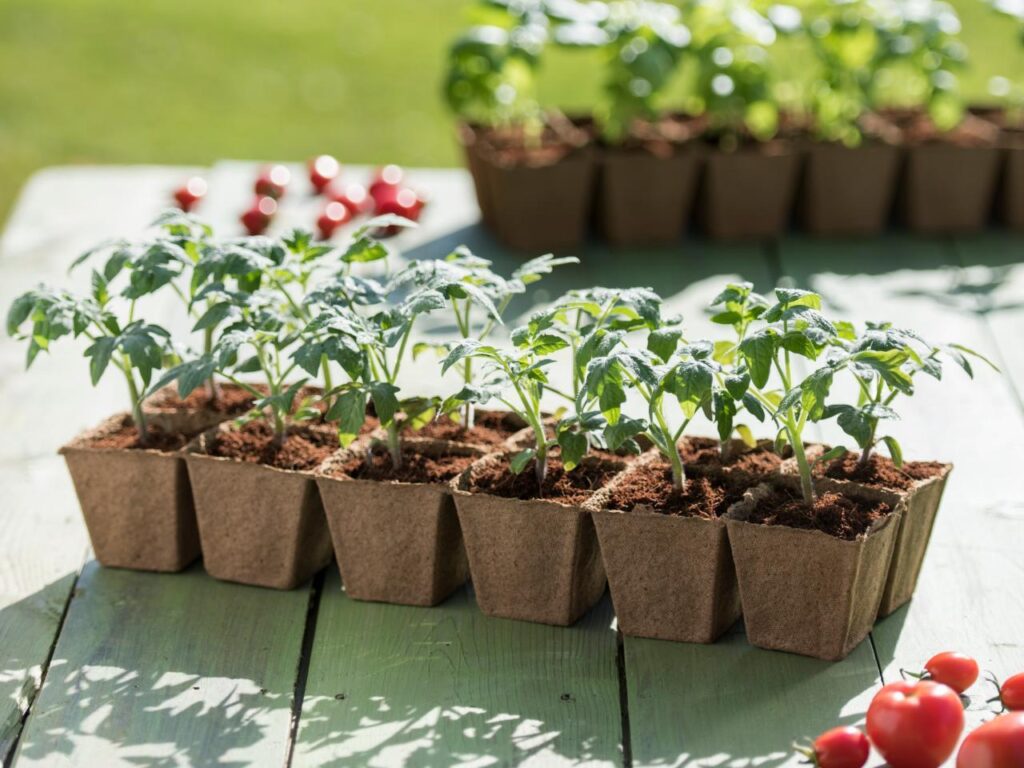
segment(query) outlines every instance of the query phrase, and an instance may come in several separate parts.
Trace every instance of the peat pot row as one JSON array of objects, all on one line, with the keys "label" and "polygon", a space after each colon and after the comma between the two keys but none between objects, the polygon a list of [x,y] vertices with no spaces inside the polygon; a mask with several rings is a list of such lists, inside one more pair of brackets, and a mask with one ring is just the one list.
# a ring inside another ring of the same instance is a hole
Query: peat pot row
[{"label": "peat pot row", "polygon": [[[63,447],[97,558],[105,566],[177,572],[202,556],[206,570],[217,579],[277,589],[294,589],[336,558],[347,594],[353,599],[422,606],[436,605],[472,578],[478,605],[486,615],[570,626],[598,601],[609,584],[620,629],[627,635],[710,644],[743,616],[751,644],[832,660],[843,658],[867,635],[876,620],[908,601],[913,593],[950,465],[907,462],[900,470],[876,454],[866,474],[852,455],[816,464],[817,500],[809,515],[801,505],[794,460],[777,457],[769,444],[720,446],[714,439],[687,438],[681,448],[688,478],[684,492],[674,488],[669,464],[656,451],[628,457],[595,451],[570,473],[552,456],[542,490],[533,471],[510,472],[513,455],[533,438],[515,414],[480,410],[471,429],[440,419],[403,440],[403,464],[393,468],[372,418],[352,446],[339,451],[334,426],[314,421],[292,429],[282,446],[264,423],[235,421],[231,406],[213,411],[160,393],[144,407],[162,438],[140,449],[129,414],[117,415]],[[220,403],[232,403],[232,387],[227,384]]]},{"label": "peat pot row", "polygon": [[495,130],[462,125],[459,133],[485,225],[506,245],[523,250],[569,250],[579,247],[591,229],[615,247],[674,243],[692,226],[715,240],[771,239],[793,228],[818,236],[871,236],[895,223],[921,234],[959,234],[981,231],[995,220],[1016,231],[1024,231],[1024,140],[1020,131],[998,127],[1007,121],[970,115],[952,132],[900,130],[898,120],[887,121],[885,130],[865,134],[864,143],[854,147],[814,140],[809,133],[794,132],[766,142],[744,141],[729,152],[700,134],[686,141],[637,142],[621,146],[605,146],[586,130],[574,132],[572,140],[557,135],[543,136],[538,147],[523,146],[521,136],[506,137]]}]

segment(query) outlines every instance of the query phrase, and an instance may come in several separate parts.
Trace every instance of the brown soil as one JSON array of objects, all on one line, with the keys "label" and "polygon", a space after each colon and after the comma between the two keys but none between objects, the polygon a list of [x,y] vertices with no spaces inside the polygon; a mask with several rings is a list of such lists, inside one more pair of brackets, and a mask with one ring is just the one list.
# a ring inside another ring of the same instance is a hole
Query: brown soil
[{"label": "brown soil", "polygon": [[531,167],[541,167],[556,163],[575,150],[588,144],[593,140],[594,130],[592,121],[586,120],[574,121],[559,115],[549,115],[547,124],[539,137],[527,139],[522,126],[498,127],[476,127],[478,136],[485,151],[491,155],[499,165],[506,167],[526,166]]},{"label": "brown soil", "polygon": [[208,445],[208,454],[250,463],[258,463],[289,470],[310,470],[316,467],[338,448],[337,438],[333,430],[321,427],[299,426],[289,427],[285,439],[281,445],[274,445],[273,429],[264,421],[251,421],[239,427],[217,432]]},{"label": "brown soil", "polygon": [[858,467],[859,454],[850,452],[824,465],[819,463],[813,468],[816,474],[835,479],[853,481],[876,488],[899,491],[908,490],[918,481],[937,476],[943,472],[944,464],[937,462],[906,462],[902,468],[897,468],[890,458],[875,453],[870,456],[866,467],[862,468]]},{"label": "brown soil", "polygon": [[728,468],[743,471],[752,474],[765,475],[777,473],[784,459],[769,448],[761,447],[733,454],[725,463],[722,462],[719,442],[711,438],[697,437],[689,437],[680,444],[680,451],[684,464],[717,469]]},{"label": "brown soil", "polygon": [[87,447],[97,449],[115,449],[120,450],[149,449],[167,452],[172,452],[180,449],[190,440],[186,435],[179,433],[168,433],[155,426],[148,426],[147,431],[147,443],[143,445],[139,440],[139,433],[130,418],[126,417],[122,425],[118,430],[104,434],[87,442]]},{"label": "brown soil", "polygon": [[572,505],[582,504],[596,491],[608,483],[621,470],[615,464],[603,462],[587,463],[567,473],[558,457],[549,456],[547,471],[542,493],[538,493],[538,486],[535,473],[535,462],[531,461],[521,473],[513,475],[507,461],[494,462],[474,473],[471,490],[497,496],[527,500],[541,498]]},{"label": "brown soil", "polygon": [[469,429],[448,417],[441,417],[413,433],[418,436],[477,445],[494,446],[500,445],[523,427],[520,421],[512,412],[494,411],[477,411],[474,416],[474,426]]},{"label": "brown soil", "polygon": [[[184,399],[180,398],[176,389],[171,389],[153,398],[151,405],[155,410],[166,411],[194,411],[207,410],[229,415],[244,414],[252,408],[255,398],[247,391],[237,386],[220,384],[220,397],[212,402],[205,387],[200,387],[194,390]],[[256,389],[266,389],[257,385]]]},{"label": "brown soil", "polygon": [[774,487],[771,493],[758,503],[748,518],[748,522],[769,525],[780,525],[794,528],[818,530],[835,537],[846,540],[854,540],[865,533],[874,522],[884,517],[892,511],[889,505],[882,502],[854,499],[832,492],[822,493],[816,499],[813,506],[809,508],[798,491]]},{"label": "brown soil", "polygon": [[672,485],[671,466],[666,462],[653,462],[633,469],[617,483],[610,495],[608,508],[629,512],[638,507],[646,507],[663,514],[714,519],[725,513],[732,504],[739,501],[750,484],[727,475],[688,477],[684,493],[677,490]]},{"label": "brown soil", "polygon": [[975,115],[967,114],[961,123],[949,131],[940,131],[926,113],[917,110],[901,109],[882,110],[881,115],[900,128],[904,145],[916,145],[932,143],[941,143],[964,147],[991,147],[998,141],[999,131],[998,126]]},{"label": "brown soil", "polygon": [[352,478],[381,481],[396,481],[408,483],[425,483],[438,484],[445,483],[460,474],[480,457],[476,456],[454,455],[430,456],[419,453],[407,446],[403,450],[403,466],[395,473],[390,456],[387,452],[374,452],[368,465],[365,457],[355,457],[340,466],[332,467],[331,476],[347,475]]}]

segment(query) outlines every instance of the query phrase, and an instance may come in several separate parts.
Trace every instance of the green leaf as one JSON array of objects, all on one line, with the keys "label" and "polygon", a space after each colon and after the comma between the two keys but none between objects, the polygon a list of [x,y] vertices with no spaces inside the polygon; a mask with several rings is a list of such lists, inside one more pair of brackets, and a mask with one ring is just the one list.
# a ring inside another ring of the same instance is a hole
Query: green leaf
[{"label": "green leaf", "polygon": [[16,334],[19,328],[28,318],[32,312],[35,305],[35,292],[29,292],[17,298],[12,304],[8,312],[6,320],[6,326],[8,335],[12,336]]},{"label": "green leaf", "polygon": [[85,352],[86,357],[90,358],[90,374],[93,387],[98,383],[106,369],[117,344],[117,340],[112,337],[101,337],[96,340]]},{"label": "green leaf", "polygon": [[604,431],[604,437],[610,451],[617,451],[630,440],[634,437],[644,432],[647,427],[643,421],[626,416],[622,416],[616,424],[608,424]]},{"label": "green leaf", "polygon": [[208,307],[206,311],[197,321],[193,327],[193,331],[201,331],[214,328],[222,322],[227,319],[238,314],[238,310],[229,302],[218,302]]},{"label": "green leaf", "polygon": [[819,295],[810,291],[800,289],[788,288],[776,288],[775,293],[779,302],[787,306],[805,306],[817,310],[821,310],[821,299]]},{"label": "green leaf", "polygon": [[833,370],[827,366],[815,371],[802,382],[799,387],[802,393],[801,400],[802,407],[810,420],[815,421],[821,418],[827,405],[826,401],[833,381]]},{"label": "green leaf", "polygon": [[735,430],[744,444],[748,447],[752,449],[757,446],[757,440],[748,426],[744,424],[739,424],[735,426]]},{"label": "green leaf", "polygon": [[729,393],[734,399],[739,400],[743,398],[747,392],[750,382],[750,375],[745,372],[738,374],[729,374],[724,377],[724,386]]},{"label": "green leaf", "polygon": [[558,432],[557,441],[561,449],[561,458],[566,471],[572,471],[580,462],[587,452],[589,445],[585,435],[568,430]]},{"label": "green leaf", "polygon": [[375,382],[370,385],[370,392],[375,411],[383,426],[390,424],[399,408],[399,403],[396,396],[399,389],[394,385],[384,382]]},{"label": "green leaf", "polygon": [[531,448],[522,451],[514,456],[510,461],[510,468],[513,474],[520,474],[527,466],[531,460],[535,457],[536,453],[535,449]]},{"label": "green leaf", "polygon": [[647,349],[663,361],[667,363],[674,353],[682,336],[682,331],[675,329],[659,329],[650,332],[647,339]]},{"label": "green leaf", "polygon": [[739,351],[747,365],[754,385],[759,389],[765,387],[770,375],[777,342],[776,334],[766,329],[745,338],[739,345]]},{"label": "green leaf", "polygon": [[832,448],[825,452],[813,461],[814,464],[822,463],[823,464],[830,462],[843,456],[847,453],[847,449],[843,446],[839,445]]},{"label": "green leaf", "polygon": [[872,428],[872,423],[863,408],[849,408],[839,414],[837,422],[841,429],[856,441],[857,445],[863,449],[867,447],[867,443],[871,440]]},{"label": "green leaf", "polygon": [[366,394],[360,389],[354,388],[342,392],[337,396],[325,416],[327,421],[336,422],[339,442],[343,448],[349,446],[357,437],[366,419]]},{"label": "green leaf", "polygon": [[705,364],[699,362],[687,361],[677,365],[669,371],[664,380],[664,388],[676,398],[687,417],[692,417],[703,402],[711,393],[713,382],[713,375],[711,369]]},{"label": "green leaf", "polygon": [[894,464],[898,468],[902,468],[904,461],[901,447],[898,441],[893,436],[886,436],[881,439],[886,445],[891,458]]}]

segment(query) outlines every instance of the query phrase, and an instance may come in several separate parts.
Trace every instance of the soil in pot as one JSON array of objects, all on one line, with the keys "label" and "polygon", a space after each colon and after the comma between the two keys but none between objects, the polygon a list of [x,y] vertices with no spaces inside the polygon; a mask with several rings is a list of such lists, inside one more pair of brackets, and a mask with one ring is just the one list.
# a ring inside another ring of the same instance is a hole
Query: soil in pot
[{"label": "soil in pot", "polygon": [[191,489],[181,450],[187,442],[187,437],[151,426],[148,430],[149,440],[145,446],[140,445],[137,431],[129,415],[120,413],[81,435],[61,449],[73,481],[97,560],[106,566],[168,572],[181,571],[199,556],[200,549]]},{"label": "soil in pot", "polygon": [[360,448],[335,455],[320,468],[318,481],[345,590],[354,599],[413,605],[436,605],[467,581],[469,571],[463,542],[448,482],[480,457],[476,448],[423,438],[411,438],[403,444],[403,465],[396,471],[388,454],[379,452],[369,454]]},{"label": "soil in pot", "polygon": [[690,217],[703,161],[704,147],[697,142],[682,143],[634,138],[620,146],[602,147],[598,204],[599,224],[604,237],[610,244],[621,247],[666,244],[677,241],[685,230]]},{"label": "soil in pot", "polygon": [[681,458],[687,467],[716,472],[741,472],[761,477],[778,474],[784,458],[775,452],[770,441],[760,441],[753,449],[737,441],[732,441],[732,447],[723,460],[720,441],[712,438],[698,437],[688,437],[679,444]]},{"label": "soil in pot", "polygon": [[778,237],[788,228],[798,177],[800,156],[789,141],[777,140],[761,144],[748,141],[733,151],[711,150],[706,157],[700,204],[700,214],[705,232],[714,239],[736,240]]},{"label": "soil in pot", "polygon": [[989,222],[999,169],[998,129],[987,121],[969,114],[960,125],[948,132],[940,132],[924,114],[899,115],[896,122],[902,130],[907,157],[901,194],[902,213],[908,226],[915,231],[928,234],[946,234],[982,231]]},{"label": "soil in pot", "polygon": [[291,426],[283,443],[276,444],[271,428],[263,421],[252,421],[240,426],[223,424],[194,440],[186,457],[193,490],[206,571],[218,579],[287,590],[303,583],[330,561],[331,545],[323,510],[312,472],[336,449],[337,439],[333,428],[321,425]]},{"label": "soil in pot", "polygon": [[521,131],[487,132],[481,145],[480,166],[488,191],[486,198],[492,211],[493,231],[502,242],[515,249],[526,251],[563,250],[577,248],[585,237],[596,170],[596,162],[590,133],[563,119],[553,127],[549,125],[537,140],[528,140]]},{"label": "soil in pot", "polygon": [[910,600],[916,587],[951,465],[939,462],[906,462],[898,469],[889,457],[872,454],[866,466],[859,466],[859,454],[851,452],[826,464],[816,464],[815,473],[837,482],[838,488],[848,485],[893,491],[903,498],[904,504],[891,565],[879,610],[879,616],[887,616]]},{"label": "soil in pot", "polygon": [[538,498],[538,486],[532,465],[516,476],[510,472],[510,454],[493,454],[475,463],[453,483],[457,511],[465,542],[478,604],[484,614],[564,626],[572,624],[602,597],[606,582],[591,515],[580,505],[621,471],[623,463],[588,457],[574,472],[566,472],[556,457],[549,459],[548,475],[543,488],[543,498]]},{"label": "soil in pot", "polygon": [[736,622],[740,614],[739,595],[725,525],[720,516],[741,497],[747,486],[736,476],[714,475],[691,477],[682,493],[672,487],[670,466],[660,459],[639,461],[602,493],[593,514],[619,627],[627,635],[687,642],[711,643]]},{"label": "soil in pot", "polygon": [[145,402],[144,409],[148,423],[167,431],[195,435],[226,420],[243,415],[252,409],[255,399],[248,391],[232,383],[218,383],[218,395],[214,400],[205,386],[194,389],[186,398],[181,398],[175,386],[164,387]]},{"label": "soil in pot", "polygon": [[474,414],[474,425],[467,429],[461,422],[445,417],[432,421],[421,429],[409,432],[418,437],[437,439],[490,448],[501,446],[526,426],[521,418],[512,412],[508,411],[477,410]]},{"label": "soil in pot", "polygon": [[756,646],[832,660],[842,659],[866,637],[873,625],[883,593],[903,504],[898,495],[866,488],[843,494],[820,486],[816,503],[810,507],[803,502],[796,479],[780,479],[755,487],[724,516],[739,585],[748,639]]}]

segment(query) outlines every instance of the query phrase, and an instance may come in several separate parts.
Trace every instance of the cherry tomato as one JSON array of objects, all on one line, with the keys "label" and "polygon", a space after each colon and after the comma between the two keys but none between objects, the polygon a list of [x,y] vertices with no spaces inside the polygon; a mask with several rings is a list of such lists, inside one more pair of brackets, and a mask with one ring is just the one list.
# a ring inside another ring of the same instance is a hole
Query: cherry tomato
[{"label": "cherry tomato", "polygon": [[255,185],[255,191],[257,195],[279,199],[284,195],[291,178],[291,173],[285,165],[273,165],[263,169],[257,179]]},{"label": "cherry tomato", "polygon": [[972,731],[964,741],[959,751],[956,764],[956,768],[1022,768],[1024,764],[1024,712],[1015,712],[1001,715]]},{"label": "cherry tomato", "polygon": [[858,729],[850,726],[844,726],[831,729],[823,733],[814,740],[807,754],[818,768],[861,768],[867,761],[870,751],[870,744],[866,735]]},{"label": "cherry tomato", "polygon": [[401,184],[404,176],[404,172],[399,166],[391,164],[385,166],[379,170],[370,185],[368,191],[371,197],[378,202],[383,198],[392,194],[397,191]]},{"label": "cherry tomato", "polygon": [[332,201],[327,204],[317,221],[317,226],[322,240],[328,240],[337,228],[354,218],[348,208],[341,203],[336,201]]},{"label": "cherry tomato", "polygon": [[336,159],[330,155],[319,155],[309,161],[308,167],[309,171],[309,179],[316,193],[321,194],[338,175],[340,171],[340,165]]},{"label": "cherry tomato", "polygon": [[[415,222],[419,220],[425,202],[411,189],[403,188],[392,196],[378,199],[375,211],[376,215],[392,214],[400,216]],[[388,226],[378,230],[378,236],[385,237],[392,236],[403,228],[396,226]]]},{"label": "cherry tomato", "polygon": [[956,692],[947,686],[933,681],[910,682],[900,681],[885,685],[874,697],[867,711],[867,733],[876,748],[893,768],[937,768],[952,755],[964,724],[963,706]]},{"label": "cherry tomato", "polygon": [[329,199],[343,204],[355,217],[372,209],[374,202],[363,185],[353,182],[340,187],[336,186],[330,187],[327,192]]},{"label": "cherry tomato", "polygon": [[277,202],[271,197],[259,197],[248,210],[241,215],[240,220],[250,235],[262,234],[267,228],[277,210]]},{"label": "cherry tomato", "polygon": [[962,693],[977,680],[979,673],[979,666],[975,659],[965,654],[957,652],[943,652],[932,657],[924,666],[929,679],[948,686],[958,693]]},{"label": "cherry tomato", "polygon": [[1024,672],[1013,675],[1006,679],[1000,688],[1000,698],[1005,709],[1012,711],[1024,711]]},{"label": "cherry tomato", "polygon": [[174,192],[174,197],[178,205],[182,211],[187,212],[191,211],[195,206],[205,195],[207,191],[207,183],[203,178],[196,176],[188,179],[185,184]]}]

